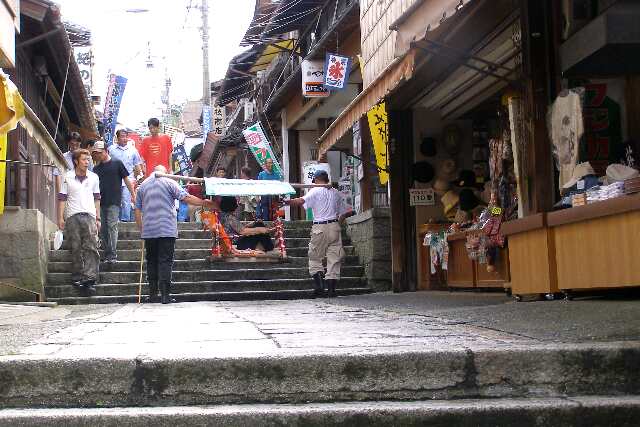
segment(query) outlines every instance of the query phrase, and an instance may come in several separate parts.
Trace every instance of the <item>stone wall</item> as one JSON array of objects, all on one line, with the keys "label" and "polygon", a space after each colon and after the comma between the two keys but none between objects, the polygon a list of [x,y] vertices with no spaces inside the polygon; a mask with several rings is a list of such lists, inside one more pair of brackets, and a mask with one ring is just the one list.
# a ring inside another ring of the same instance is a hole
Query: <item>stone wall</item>
[{"label": "stone wall", "polygon": [[50,237],[57,227],[39,211],[34,209],[25,209],[13,207],[6,207],[4,213],[0,217],[0,282],[4,281],[25,289],[44,295],[43,287],[46,279],[48,255],[50,244]]},{"label": "stone wall", "polygon": [[347,232],[365,269],[365,275],[371,288],[377,291],[386,291],[391,289],[392,276],[391,271],[391,233],[390,208],[374,208],[347,219]]}]

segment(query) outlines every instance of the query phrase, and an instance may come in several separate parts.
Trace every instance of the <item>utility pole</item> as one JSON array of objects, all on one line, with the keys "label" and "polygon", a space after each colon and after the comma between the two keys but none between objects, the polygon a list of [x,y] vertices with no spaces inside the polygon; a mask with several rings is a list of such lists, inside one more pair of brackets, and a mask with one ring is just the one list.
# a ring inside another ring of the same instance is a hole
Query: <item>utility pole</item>
[{"label": "utility pole", "polygon": [[211,105],[211,93],[209,71],[209,35],[208,12],[208,0],[202,0],[201,13],[202,11],[202,38],[203,60],[203,103],[206,107]]}]

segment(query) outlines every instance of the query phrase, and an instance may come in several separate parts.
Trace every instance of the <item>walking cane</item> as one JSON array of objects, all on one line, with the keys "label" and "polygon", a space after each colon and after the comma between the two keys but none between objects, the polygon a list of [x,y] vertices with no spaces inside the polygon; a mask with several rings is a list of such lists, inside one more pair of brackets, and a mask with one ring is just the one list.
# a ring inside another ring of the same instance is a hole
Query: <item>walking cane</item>
[{"label": "walking cane", "polygon": [[144,251],[144,240],[142,240],[141,243],[141,248],[140,269],[139,283],[138,294],[138,304],[141,304],[142,285],[143,271]]}]

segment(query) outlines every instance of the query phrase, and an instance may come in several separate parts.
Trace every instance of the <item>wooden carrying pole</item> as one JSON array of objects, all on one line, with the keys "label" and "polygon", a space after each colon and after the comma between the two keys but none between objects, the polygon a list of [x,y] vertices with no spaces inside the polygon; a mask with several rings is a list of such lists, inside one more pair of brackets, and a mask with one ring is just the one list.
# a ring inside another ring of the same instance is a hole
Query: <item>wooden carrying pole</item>
[{"label": "wooden carrying pole", "polygon": [[141,304],[142,286],[143,272],[144,252],[144,240],[142,240],[141,247],[140,269],[139,281],[138,294],[138,304]]},{"label": "wooden carrying pole", "polygon": [[[164,177],[177,180],[182,180],[190,182],[200,183],[204,183],[205,179],[203,178],[192,177],[177,175],[167,174],[155,172],[155,176],[160,177]],[[329,188],[333,186],[330,184],[309,184],[293,183],[289,183],[292,187],[297,188],[309,188],[322,187]]]}]

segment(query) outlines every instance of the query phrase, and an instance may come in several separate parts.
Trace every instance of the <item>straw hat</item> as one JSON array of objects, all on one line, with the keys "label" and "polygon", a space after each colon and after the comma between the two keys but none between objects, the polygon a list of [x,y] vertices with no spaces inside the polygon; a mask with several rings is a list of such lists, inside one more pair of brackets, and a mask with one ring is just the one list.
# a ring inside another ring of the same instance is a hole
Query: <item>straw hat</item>
[{"label": "straw hat", "polygon": [[592,167],[589,162],[585,162],[579,164],[575,166],[572,176],[563,186],[563,189],[567,189],[573,187],[579,181],[588,175],[596,175]]},{"label": "straw hat", "polygon": [[455,161],[452,159],[444,159],[440,164],[436,175],[436,179],[433,185],[433,189],[437,194],[442,195],[450,189],[450,182],[456,179],[456,169],[457,169]]},{"label": "straw hat", "polygon": [[607,167],[606,171],[605,184],[611,184],[617,182],[623,181],[637,177],[640,175],[640,173],[635,169],[622,164],[612,164]]},{"label": "straw hat", "polygon": [[459,202],[459,197],[457,193],[453,191],[448,191],[440,198],[444,208],[443,211],[446,216],[455,209]]}]

